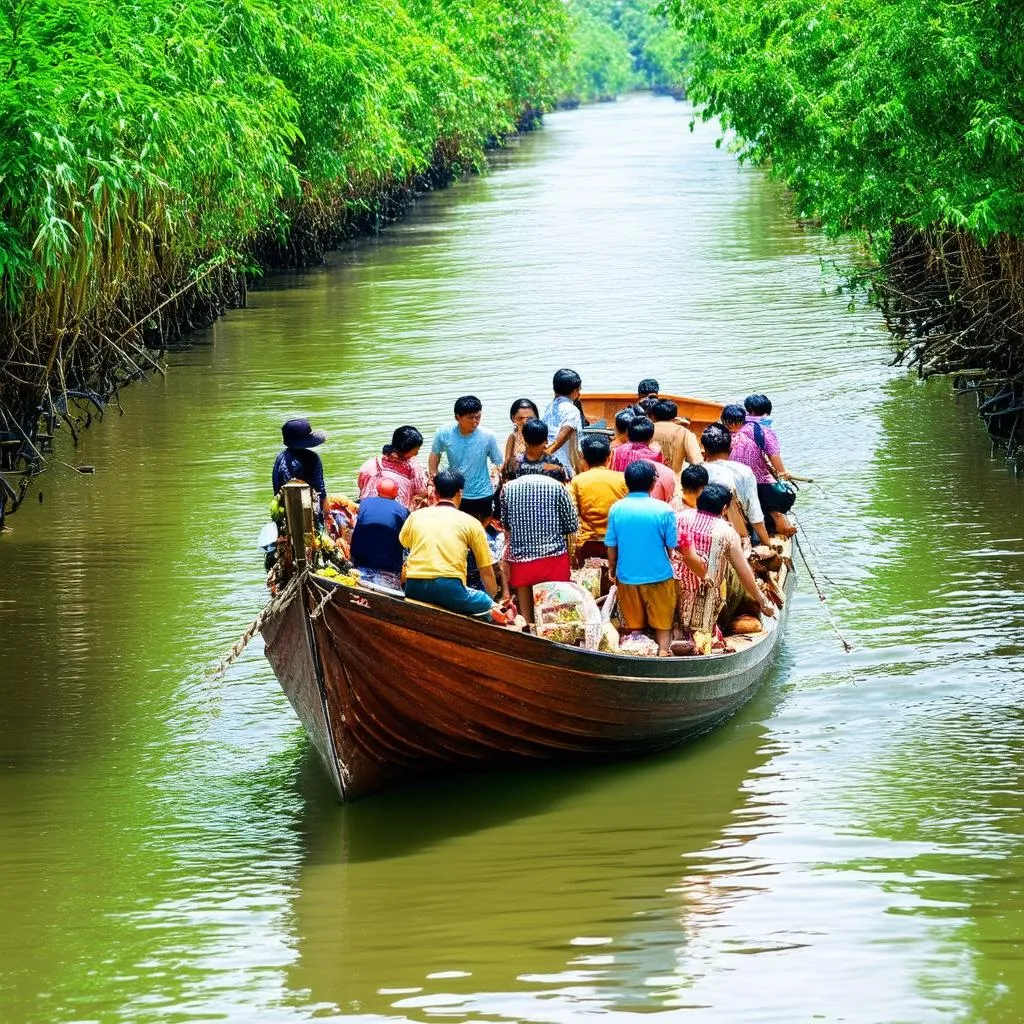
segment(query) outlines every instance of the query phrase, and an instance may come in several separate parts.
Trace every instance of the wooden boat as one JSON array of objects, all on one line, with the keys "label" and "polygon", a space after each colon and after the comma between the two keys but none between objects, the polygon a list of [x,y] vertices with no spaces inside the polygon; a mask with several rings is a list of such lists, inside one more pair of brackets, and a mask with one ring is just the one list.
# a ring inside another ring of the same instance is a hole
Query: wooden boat
[{"label": "wooden boat", "polygon": [[[608,424],[609,428],[613,426],[616,413],[637,401],[636,393],[615,392],[586,394],[582,397],[581,402],[586,418],[593,423],[603,420]],[[689,420],[689,428],[699,437],[704,428],[710,424],[719,420],[723,407],[723,403],[689,397],[664,394],[660,396],[676,403],[679,416]]]},{"label": "wooden boat", "polygon": [[714,728],[746,702],[766,675],[779,642],[795,581],[792,570],[780,569],[779,585],[786,605],[758,634],[730,639],[735,650],[705,657],[641,658],[594,652],[558,644],[405,599],[400,592],[361,586],[347,586],[307,571],[304,563],[311,525],[308,487],[286,485],[297,573],[289,589],[273,601],[261,626],[266,655],[343,801],[352,801],[399,782],[439,772],[517,763],[631,757],[663,750]]}]

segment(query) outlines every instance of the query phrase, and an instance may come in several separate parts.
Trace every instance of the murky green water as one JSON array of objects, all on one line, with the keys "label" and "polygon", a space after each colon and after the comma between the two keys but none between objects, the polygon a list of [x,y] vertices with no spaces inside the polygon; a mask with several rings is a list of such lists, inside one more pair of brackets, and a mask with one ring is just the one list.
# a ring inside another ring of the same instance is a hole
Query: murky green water
[{"label": "murky green water", "polygon": [[[154,382],[134,388],[70,458],[98,466],[94,478],[56,469],[42,480],[46,499],[19,512],[0,546],[0,1017],[10,1023],[358,1020],[622,1021],[653,1013],[702,1022],[1018,1022],[1024,1015],[1024,807],[1021,754],[1024,737],[1024,486],[992,455],[971,407],[886,367],[886,338],[872,313],[849,313],[818,264],[832,249],[788,220],[778,189],[715,149],[709,128],[688,131],[689,110],[671,100],[642,99],[551,116],[547,128],[498,157],[493,174],[425,199],[406,222],[307,275],[278,279]],[[552,369],[575,365],[593,389],[623,388],[652,373],[669,389],[731,399],[756,389],[772,394],[789,465],[821,482],[802,491],[799,512],[834,615],[857,650],[845,658],[804,574],[777,670],[741,717],[688,749],[651,761],[603,768],[450,780],[340,808],[257,648],[215,687],[204,675],[263,602],[256,534],[263,523],[280,421],[306,413],[334,435],[322,452],[334,490],[400,421],[432,430],[466,390],[484,397],[486,423],[503,433],[512,398],[545,399]]]}]

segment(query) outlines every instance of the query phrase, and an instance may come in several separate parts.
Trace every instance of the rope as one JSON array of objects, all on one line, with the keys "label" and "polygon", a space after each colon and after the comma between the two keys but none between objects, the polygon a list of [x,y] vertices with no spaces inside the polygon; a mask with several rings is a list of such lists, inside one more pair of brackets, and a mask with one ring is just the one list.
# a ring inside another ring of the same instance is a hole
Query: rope
[{"label": "rope", "polygon": [[827,602],[827,597],[820,585],[807,559],[798,535],[794,535],[797,549],[810,578],[819,599],[823,606],[832,629],[847,654],[853,651],[853,645],[846,640],[842,634]]},{"label": "rope", "polygon": [[[310,614],[310,618],[315,620],[320,617],[324,608],[331,600],[335,591],[330,588],[320,588],[323,595],[315,609]],[[314,582],[314,586],[320,586]]]},{"label": "rope", "polygon": [[210,674],[210,680],[214,682],[219,681],[244,651],[248,645],[269,618],[281,611],[292,601],[309,573],[308,568],[292,578],[283,590],[278,593],[260,612],[231,648],[228,654]]}]

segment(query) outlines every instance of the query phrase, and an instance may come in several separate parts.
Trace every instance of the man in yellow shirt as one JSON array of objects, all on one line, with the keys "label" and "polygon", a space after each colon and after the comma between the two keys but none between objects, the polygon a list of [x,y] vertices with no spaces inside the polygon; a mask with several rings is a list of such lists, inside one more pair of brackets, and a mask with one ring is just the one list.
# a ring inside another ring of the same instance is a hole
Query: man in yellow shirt
[{"label": "man in yellow shirt", "polygon": [[580,528],[576,536],[574,564],[577,568],[589,557],[607,558],[607,552],[604,542],[610,508],[617,501],[625,496],[628,490],[623,473],[607,468],[611,453],[609,440],[604,435],[585,435],[582,444],[582,456],[587,468],[570,481],[569,488],[579,514]]},{"label": "man in yellow shirt", "polygon": [[[466,480],[461,472],[446,469],[434,476],[434,488],[440,500],[437,505],[424,507],[410,514],[399,535],[400,544],[409,551],[405,566],[405,593],[410,598],[439,606],[458,613],[489,618],[497,588],[492,555],[484,529],[478,520],[459,509]],[[473,552],[486,593],[466,587],[468,551]]]}]

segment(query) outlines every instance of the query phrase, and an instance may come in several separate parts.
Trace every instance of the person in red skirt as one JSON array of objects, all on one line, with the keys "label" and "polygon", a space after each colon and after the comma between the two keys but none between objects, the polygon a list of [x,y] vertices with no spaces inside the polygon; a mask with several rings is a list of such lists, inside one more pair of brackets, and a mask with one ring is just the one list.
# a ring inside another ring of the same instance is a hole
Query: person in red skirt
[{"label": "person in red skirt", "polygon": [[579,517],[565,485],[546,473],[528,472],[505,484],[499,495],[499,519],[507,534],[506,560],[509,572],[509,584],[515,591],[520,613],[531,622],[534,613],[533,584],[547,582],[566,582],[570,580],[570,566],[568,538],[579,530]]}]

